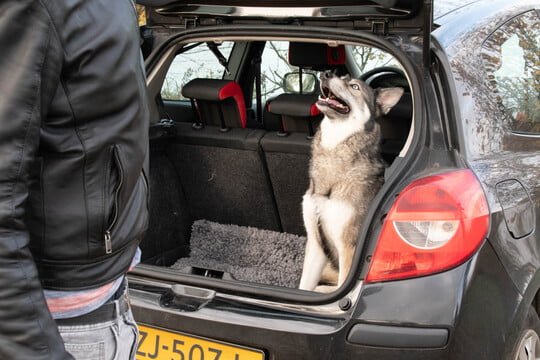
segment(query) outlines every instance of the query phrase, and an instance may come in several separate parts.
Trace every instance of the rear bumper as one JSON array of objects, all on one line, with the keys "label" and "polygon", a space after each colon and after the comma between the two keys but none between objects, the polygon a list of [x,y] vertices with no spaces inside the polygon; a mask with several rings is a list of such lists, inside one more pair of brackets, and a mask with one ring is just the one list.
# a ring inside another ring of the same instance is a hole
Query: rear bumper
[{"label": "rear bumper", "polygon": [[[266,359],[281,360],[304,359],[398,359],[445,359],[448,352],[447,347],[439,348],[401,348],[379,347],[353,344],[347,340],[347,334],[352,334],[353,327],[349,326],[342,321],[319,323],[299,320],[282,320],[288,324],[289,330],[284,329],[278,330],[267,328],[275,326],[276,319],[265,319],[261,317],[253,317],[231,312],[220,311],[220,320],[229,320],[224,322],[217,320],[195,318],[187,316],[181,317],[158,310],[152,310],[135,305],[134,313],[139,323],[158,327],[169,329],[175,329],[184,333],[192,334],[219,341],[264,350]],[[233,321],[246,323],[242,325],[232,324]],[[302,327],[304,332],[298,332]]]}]

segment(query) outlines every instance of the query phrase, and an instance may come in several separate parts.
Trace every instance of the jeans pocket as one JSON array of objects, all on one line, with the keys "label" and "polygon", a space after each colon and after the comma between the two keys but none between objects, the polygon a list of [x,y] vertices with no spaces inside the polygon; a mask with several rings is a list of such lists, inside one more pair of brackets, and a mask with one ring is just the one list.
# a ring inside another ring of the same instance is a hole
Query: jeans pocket
[{"label": "jeans pocket", "polygon": [[103,341],[99,341],[101,342],[83,344],[79,344],[65,343],[66,351],[70,353],[76,360],[105,360],[105,345]]},{"label": "jeans pocket", "polygon": [[110,321],[104,323],[89,325],[59,326],[58,329],[63,339],[66,350],[74,356],[75,360],[106,360],[117,359],[118,345],[118,337],[115,329],[116,324]]}]

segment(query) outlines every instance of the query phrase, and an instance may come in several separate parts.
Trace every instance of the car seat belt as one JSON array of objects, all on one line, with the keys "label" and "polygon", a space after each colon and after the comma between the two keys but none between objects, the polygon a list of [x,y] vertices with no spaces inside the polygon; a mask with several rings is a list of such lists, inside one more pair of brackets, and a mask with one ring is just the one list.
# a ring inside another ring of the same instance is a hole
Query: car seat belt
[{"label": "car seat belt", "polygon": [[228,67],[228,63],[227,59],[221,52],[218,47],[216,43],[212,42],[207,42],[207,45],[218,61],[224,68],[227,75],[231,73]]},{"label": "car seat belt", "polygon": [[262,102],[261,79],[261,58],[260,54],[252,60],[252,67],[255,73],[255,81],[256,103],[256,117],[257,121],[261,124],[263,123],[262,106]]},{"label": "car seat belt", "polygon": [[172,120],[170,116],[166,111],[162,96],[158,92],[158,94],[155,99],[156,106],[159,116],[159,121],[157,122],[161,122],[164,120]]},{"label": "car seat belt", "polygon": [[151,139],[160,137],[166,135],[170,135],[175,134],[175,127],[174,121],[167,112],[165,108],[163,100],[159,93],[155,100],[157,111],[160,119],[156,122],[151,120],[150,129],[150,137]]}]

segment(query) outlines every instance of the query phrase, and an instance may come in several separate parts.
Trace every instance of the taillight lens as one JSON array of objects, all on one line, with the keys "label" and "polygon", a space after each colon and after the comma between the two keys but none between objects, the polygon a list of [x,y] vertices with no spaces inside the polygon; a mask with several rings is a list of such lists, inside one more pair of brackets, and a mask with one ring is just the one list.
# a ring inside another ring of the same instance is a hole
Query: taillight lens
[{"label": "taillight lens", "polygon": [[400,193],[384,221],[379,240],[371,261],[371,266],[364,282],[370,283],[416,277],[440,272],[462,264],[479,248],[486,236],[489,228],[489,211],[486,199],[480,184],[471,170],[460,170],[431,176],[415,180]]}]

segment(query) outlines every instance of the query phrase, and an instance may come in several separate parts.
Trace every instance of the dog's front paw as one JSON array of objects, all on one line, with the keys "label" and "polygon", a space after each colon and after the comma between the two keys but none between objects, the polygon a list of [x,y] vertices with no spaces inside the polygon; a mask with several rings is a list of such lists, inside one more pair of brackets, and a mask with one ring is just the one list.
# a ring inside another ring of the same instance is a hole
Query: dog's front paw
[{"label": "dog's front paw", "polygon": [[330,293],[335,291],[336,289],[337,291],[338,286],[322,285],[318,285],[314,290],[315,292],[326,293]]}]

